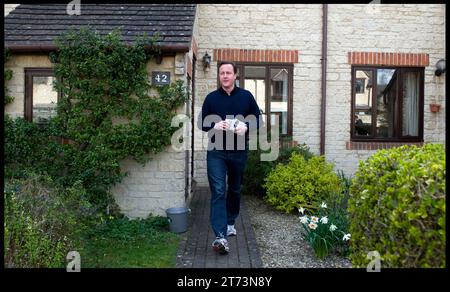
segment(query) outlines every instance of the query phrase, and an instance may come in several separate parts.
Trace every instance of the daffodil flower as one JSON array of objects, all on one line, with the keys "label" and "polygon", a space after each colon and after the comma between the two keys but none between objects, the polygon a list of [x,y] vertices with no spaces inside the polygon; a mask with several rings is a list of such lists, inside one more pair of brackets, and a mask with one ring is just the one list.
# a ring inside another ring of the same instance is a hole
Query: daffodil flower
[{"label": "daffodil flower", "polygon": [[301,222],[301,223],[306,224],[308,223],[308,218],[305,214],[305,216],[299,217]]},{"label": "daffodil flower", "polygon": [[322,202],[320,207],[323,208],[327,208],[327,207],[326,203]]},{"label": "daffodil flower", "polygon": [[328,219],[327,216],[325,216],[321,218],[320,221],[322,224],[327,224],[328,223]]},{"label": "daffodil flower", "polygon": [[315,229],[317,228],[317,224],[311,222],[308,226],[309,228],[314,230]]},{"label": "daffodil flower", "polygon": [[304,214],[304,210],[306,210],[302,207],[298,208],[298,209],[301,214]]},{"label": "daffodil flower", "polygon": [[316,223],[319,221],[319,218],[314,216],[311,216],[311,222]]},{"label": "daffodil flower", "polygon": [[333,224],[331,224],[330,228],[328,229],[332,232],[337,229],[337,228],[338,227]]},{"label": "daffodil flower", "polygon": [[345,234],[343,238],[344,241],[348,241],[350,239],[351,235],[352,234]]}]

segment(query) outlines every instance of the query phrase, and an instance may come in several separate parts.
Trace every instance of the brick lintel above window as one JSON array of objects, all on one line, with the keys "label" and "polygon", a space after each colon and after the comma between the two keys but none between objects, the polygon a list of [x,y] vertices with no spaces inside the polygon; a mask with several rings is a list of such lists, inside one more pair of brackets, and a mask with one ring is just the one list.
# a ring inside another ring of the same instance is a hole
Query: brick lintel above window
[{"label": "brick lintel above window", "polygon": [[412,145],[421,146],[425,143],[421,142],[363,142],[347,141],[346,144],[346,149],[349,150],[371,150],[388,149],[405,145]]},{"label": "brick lintel above window", "polygon": [[408,67],[406,66],[417,67],[424,67],[429,66],[429,54],[423,53],[415,53],[381,52],[348,52],[348,63],[354,65],[368,65],[391,66],[401,66]]},{"label": "brick lintel above window", "polygon": [[213,61],[222,61],[245,62],[255,62],[278,63],[298,63],[298,50],[280,50],[248,49],[224,48],[220,49],[214,49],[213,54]]}]

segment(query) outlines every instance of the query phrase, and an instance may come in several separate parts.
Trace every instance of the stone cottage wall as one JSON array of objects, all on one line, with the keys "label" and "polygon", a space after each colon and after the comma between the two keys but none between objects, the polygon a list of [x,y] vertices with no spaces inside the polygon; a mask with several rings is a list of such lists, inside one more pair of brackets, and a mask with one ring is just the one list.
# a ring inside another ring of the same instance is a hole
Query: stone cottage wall
[{"label": "stone cottage wall", "polygon": [[[299,63],[294,63],[293,108],[293,133],[294,139],[308,144],[314,152],[319,152],[320,134],[320,93],[321,23],[320,19],[322,6],[314,4],[257,4],[221,4],[209,5],[198,5],[199,25],[199,35],[198,44],[201,57],[206,50],[211,55],[214,48],[264,49],[269,50],[299,50]],[[201,106],[207,93],[217,88],[217,63],[214,59],[209,72],[204,72],[201,62],[198,63],[197,96],[197,112],[201,111]],[[206,169],[206,151],[199,151],[196,163],[196,174],[195,179],[201,184],[207,184]],[[196,150],[206,145],[206,135],[199,130],[195,135]]]},{"label": "stone cottage wall", "polygon": [[[328,30],[326,136],[325,153],[327,160],[336,164],[336,169],[342,169],[348,175],[356,171],[359,159],[365,159],[376,150],[355,150],[347,149],[347,143],[350,139],[351,83],[351,65],[348,59],[348,52],[388,52],[428,54],[429,64],[425,71],[424,142],[445,142],[445,106],[444,77],[434,77],[434,63],[445,56],[444,5],[405,4],[391,5],[341,5],[329,4],[328,9]],[[198,9],[199,32],[198,43],[200,58],[207,51],[211,56],[213,49],[226,48],[272,50],[298,50],[298,63],[294,63],[293,106],[293,138],[301,143],[306,143],[314,153],[319,154],[320,144],[321,67],[322,27],[322,4],[223,4],[205,5],[199,4]],[[210,70],[205,72],[200,61],[197,65],[196,113],[200,113],[202,104],[206,94],[217,88],[217,63],[214,58]],[[195,138],[196,159],[195,164],[195,179],[201,184],[207,184],[205,156],[206,135],[196,129]],[[429,103],[440,103],[442,107],[440,113],[430,113]]]},{"label": "stone cottage wall", "polygon": [[[164,215],[167,208],[185,205],[185,181],[186,155],[185,151],[176,151],[169,145],[163,152],[159,153],[143,167],[130,158],[120,162],[122,170],[130,173],[120,184],[112,188],[112,192],[122,212],[130,218],[147,217],[150,213],[156,215]],[[14,117],[24,117],[24,93],[25,83],[24,67],[39,67],[52,68],[52,64],[46,55],[13,55],[5,66],[13,70],[13,79],[9,81],[8,86],[10,93],[15,99],[13,103],[6,106],[4,111]],[[170,71],[172,80],[181,79],[185,81],[185,75],[184,66],[184,54],[180,54],[170,57],[165,57],[160,65],[150,61],[147,67],[147,71]],[[186,106],[178,108],[177,113],[186,113]],[[186,128],[185,135],[189,138],[189,133]]]},{"label": "stone cottage wall", "polygon": [[[352,174],[358,166],[358,160],[365,159],[377,150],[347,150],[346,144],[350,139],[351,83],[351,66],[348,59],[348,52],[366,52],[428,54],[429,65],[425,67],[424,102],[424,141],[445,143],[445,75],[438,77],[434,76],[435,65],[438,60],[445,57],[445,5],[428,4],[374,5],[375,7],[361,5],[329,5],[328,42],[327,120],[325,153],[328,160],[335,163],[337,168],[342,169],[348,174]],[[439,113],[431,113],[429,103],[438,103],[442,106]]]}]

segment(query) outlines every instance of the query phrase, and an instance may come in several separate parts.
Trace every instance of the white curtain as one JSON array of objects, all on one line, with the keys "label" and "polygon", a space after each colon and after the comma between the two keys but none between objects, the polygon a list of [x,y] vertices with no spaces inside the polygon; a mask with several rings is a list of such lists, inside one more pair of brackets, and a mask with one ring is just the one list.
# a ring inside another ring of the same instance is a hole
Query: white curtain
[{"label": "white curtain", "polygon": [[419,105],[419,76],[418,72],[405,72],[403,80],[403,121],[403,125],[402,130],[403,136],[418,136]]}]

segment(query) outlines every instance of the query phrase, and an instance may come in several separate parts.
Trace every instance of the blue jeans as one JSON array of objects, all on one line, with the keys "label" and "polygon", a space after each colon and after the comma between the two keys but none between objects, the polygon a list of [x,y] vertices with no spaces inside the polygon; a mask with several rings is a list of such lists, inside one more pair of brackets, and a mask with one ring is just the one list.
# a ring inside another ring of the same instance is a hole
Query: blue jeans
[{"label": "blue jeans", "polygon": [[[211,194],[210,219],[211,225],[216,237],[221,237],[226,238],[227,230],[227,225],[234,225],[236,219],[239,213],[240,207],[240,193],[243,176],[247,159],[247,151],[235,151],[237,152],[222,150],[211,150],[207,152],[207,171]],[[226,176],[228,173],[228,190],[226,187]]]}]

